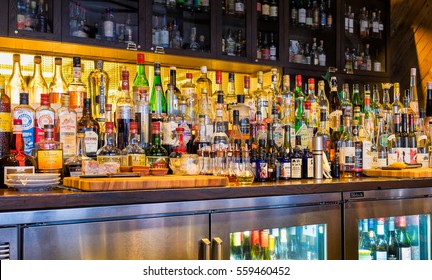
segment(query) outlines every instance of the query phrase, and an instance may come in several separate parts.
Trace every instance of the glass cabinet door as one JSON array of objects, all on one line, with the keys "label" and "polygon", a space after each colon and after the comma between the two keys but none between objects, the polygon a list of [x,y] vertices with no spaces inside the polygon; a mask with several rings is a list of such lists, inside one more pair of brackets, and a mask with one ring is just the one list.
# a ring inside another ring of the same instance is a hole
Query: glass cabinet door
[{"label": "glass cabinet door", "polygon": [[169,52],[174,53],[178,50],[182,50],[181,54],[185,52],[202,53],[209,53],[211,50],[211,42],[212,38],[210,29],[211,23],[211,13],[210,0],[199,1],[187,0],[154,0],[152,4],[152,17],[151,50],[160,53]]},{"label": "glass cabinet door", "polygon": [[324,260],[327,258],[326,245],[326,232],[327,234],[326,224],[315,224],[309,225],[288,227],[245,231],[241,232],[234,232],[230,233],[230,259],[233,260]]},{"label": "glass cabinet door", "polygon": [[63,40],[71,42],[122,48],[135,50],[139,47],[138,43],[139,27],[139,6],[137,1],[130,0],[98,1],[71,1],[64,1],[62,15],[63,15],[62,36]]},{"label": "glass cabinet door", "polygon": [[52,40],[60,40],[60,23],[61,25],[60,16],[61,2],[52,0],[9,0],[9,36],[16,37],[23,37]]},{"label": "glass cabinet door", "polygon": [[422,215],[396,216],[378,218],[358,219],[358,260],[430,260],[431,256],[430,223],[430,214]]},{"label": "glass cabinet door", "polygon": [[342,11],[344,16],[344,27],[341,53],[344,53],[341,68],[348,74],[368,74],[379,75],[389,71],[387,43],[388,33],[389,1],[372,1],[346,0]]},{"label": "glass cabinet door", "polygon": [[332,66],[336,66],[337,41],[336,36],[336,26],[337,20],[336,16],[337,6],[336,8],[337,0],[291,0],[289,3],[289,33],[288,40],[289,54],[288,61],[303,69],[318,69],[322,71],[327,67]]}]

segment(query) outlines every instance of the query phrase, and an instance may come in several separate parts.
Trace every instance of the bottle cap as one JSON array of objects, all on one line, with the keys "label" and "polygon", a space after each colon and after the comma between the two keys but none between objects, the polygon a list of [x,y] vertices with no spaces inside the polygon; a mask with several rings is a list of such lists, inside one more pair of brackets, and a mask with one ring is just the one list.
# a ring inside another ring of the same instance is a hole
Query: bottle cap
[{"label": "bottle cap", "polygon": [[244,103],[245,99],[245,95],[243,94],[238,94],[237,97],[237,103]]},{"label": "bottle cap", "polygon": [[108,111],[112,111],[112,104],[105,104],[105,110]]},{"label": "bottle cap", "polygon": [[79,57],[73,57],[73,67],[81,67],[81,58]]},{"label": "bottle cap", "polygon": [[186,78],[188,79],[192,79],[193,75],[192,77],[192,73],[186,73]]},{"label": "bottle cap", "polygon": [[62,58],[58,57],[56,57],[55,60],[55,65],[62,65]]},{"label": "bottle cap", "polygon": [[20,104],[27,105],[28,103],[28,95],[30,95],[26,92],[22,92],[21,94],[20,92]]},{"label": "bottle cap", "polygon": [[228,77],[229,82],[234,82],[234,73],[229,73],[229,79]]},{"label": "bottle cap", "polygon": [[206,72],[207,74],[207,66],[201,66],[201,73],[205,74]]},{"label": "bottle cap", "polygon": [[34,56],[34,63],[36,64],[40,64],[42,59],[41,60],[41,56],[37,55],[38,56]]},{"label": "bottle cap", "polygon": [[411,75],[416,75],[416,68],[411,68],[410,71]]},{"label": "bottle cap", "polygon": [[107,132],[112,132],[114,127],[114,123],[112,122],[106,122],[105,124],[105,128]]},{"label": "bottle cap", "polygon": [[170,69],[170,71],[176,71],[176,67],[175,66],[171,66]]},{"label": "bottle cap", "polygon": [[138,128],[138,123],[136,122],[130,122],[129,127],[130,127],[130,131],[135,130],[135,133]]},{"label": "bottle cap", "polygon": [[137,56],[137,64],[144,64],[145,62],[145,57],[144,53],[138,53]]},{"label": "bottle cap", "polygon": [[176,130],[176,132],[184,132],[184,128],[182,127],[177,127]]},{"label": "bottle cap", "polygon": [[13,122],[14,125],[22,125],[22,119],[14,119]]},{"label": "bottle cap", "polygon": [[103,69],[103,62],[104,64],[103,60],[99,60],[95,61],[95,68],[101,70]]},{"label": "bottle cap", "polygon": [[216,84],[222,84],[222,71],[218,70],[216,72]]},{"label": "bottle cap", "polygon": [[42,105],[49,105],[49,94],[43,94],[45,93],[41,94],[40,99],[41,100],[40,103]]},{"label": "bottle cap", "polygon": [[302,84],[302,76],[300,75],[296,75],[296,85],[299,86]]}]

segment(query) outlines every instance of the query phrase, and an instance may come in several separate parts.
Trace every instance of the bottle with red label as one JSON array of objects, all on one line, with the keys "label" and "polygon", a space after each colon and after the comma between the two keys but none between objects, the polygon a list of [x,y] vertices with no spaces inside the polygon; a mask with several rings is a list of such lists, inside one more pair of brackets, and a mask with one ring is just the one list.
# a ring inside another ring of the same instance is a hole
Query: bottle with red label
[{"label": "bottle with red label", "polygon": [[40,105],[35,111],[35,142],[37,143],[43,140],[44,140],[44,126],[47,125],[54,125],[55,114],[55,110],[54,109],[50,107],[49,98],[49,94],[41,94],[41,98],[40,96],[41,101]]}]

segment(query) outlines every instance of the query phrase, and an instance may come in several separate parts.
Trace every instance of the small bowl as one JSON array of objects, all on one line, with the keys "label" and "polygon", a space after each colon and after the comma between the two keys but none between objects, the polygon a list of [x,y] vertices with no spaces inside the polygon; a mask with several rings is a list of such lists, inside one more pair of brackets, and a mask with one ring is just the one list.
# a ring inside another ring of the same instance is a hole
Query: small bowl
[{"label": "small bowl", "polygon": [[173,171],[174,176],[175,175],[198,175],[200,172],[199,159],[198,155],[194,154],[184,154],[182,157],[178,158],[170,158],[170,166]]},{"label": "small bowl", "polygon": [[163,176],[167,174],[169,169],[167,168],[150,168],[150,173],[155,176]]},{"label": "small bowl", "polygon": [[132,168],[132,172],[136,173],[140,173],[142,177],[143,176],[148,176],[150,173],[150,167],[146,166],[133,166]]},{"label": "small bowl", "polygon": [[133,170],[131,166],[120,166],[120,172],[132,172],[132,170]]}]

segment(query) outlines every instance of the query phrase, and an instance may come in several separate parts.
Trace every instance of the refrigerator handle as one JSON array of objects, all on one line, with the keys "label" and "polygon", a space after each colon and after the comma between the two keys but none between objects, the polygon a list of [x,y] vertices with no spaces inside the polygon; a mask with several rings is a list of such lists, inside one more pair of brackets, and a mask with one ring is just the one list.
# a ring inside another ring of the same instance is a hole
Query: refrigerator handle
[{"label": "refrigerator handle", "polygon": [[201,240],[201,259],[204,260],[210,260],[211,254],[211,243],[209,239],[208,238],[204,238],[202,239]]},{"label": "refrigerator handle", "polygon": [[212,260],[222,260],[222,239],[218,237],[214,237],[212,241]]}]

